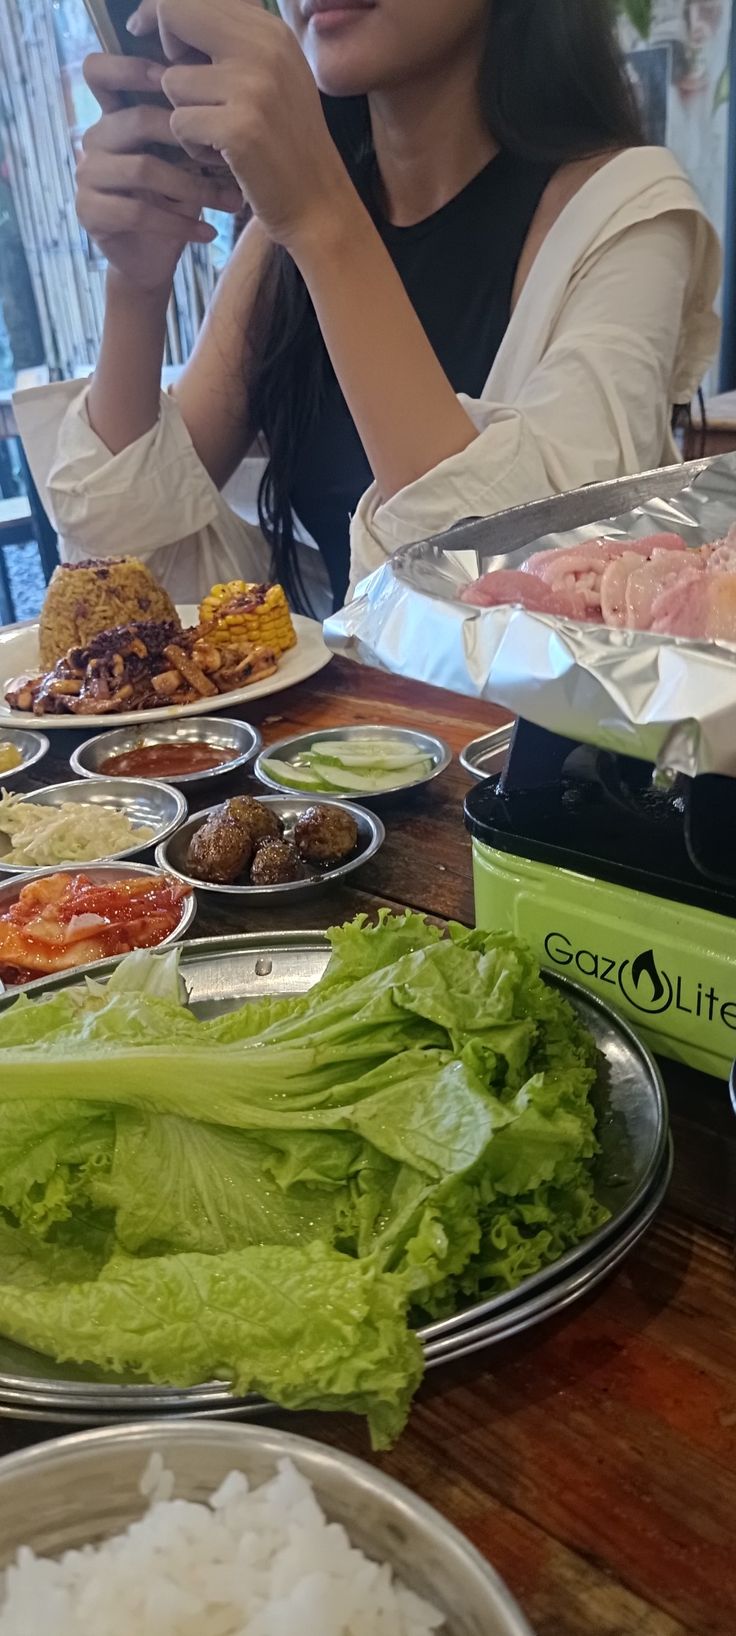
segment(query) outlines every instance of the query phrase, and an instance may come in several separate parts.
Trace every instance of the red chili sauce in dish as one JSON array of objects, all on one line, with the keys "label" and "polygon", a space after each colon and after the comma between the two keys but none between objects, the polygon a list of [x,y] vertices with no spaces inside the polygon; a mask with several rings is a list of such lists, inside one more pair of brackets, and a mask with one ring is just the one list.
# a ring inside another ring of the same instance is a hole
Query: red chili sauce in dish
[{"label": "red chili sauce in dish", "polygon": [[107,776],[116,777],[148,777],[162,779],[208,771],[233,759],[236,752],[214,748],[205,742],[182,740],[146,745],[141,745],[123,753],[107,757],[100,765],[99,771]]}]

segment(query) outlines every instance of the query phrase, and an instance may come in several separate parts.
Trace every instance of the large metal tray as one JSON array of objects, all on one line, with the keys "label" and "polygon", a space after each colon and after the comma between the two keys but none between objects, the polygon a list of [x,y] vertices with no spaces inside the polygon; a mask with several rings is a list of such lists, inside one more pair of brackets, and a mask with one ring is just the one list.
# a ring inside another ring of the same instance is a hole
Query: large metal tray
[{"label": "large metal tray", "polygon": [[[576,1268],[563,1279],[485,1322],[461,1329],[437,1341],[425,1343],[426,1370],[437,1368],[505,1341],[560,1316],[589,1295],[617,1269],[645,1235],[661,1207],[670,1184],[673,1162],[671,1140],[663,1164],[651,1191],[621,1234],[591,1256],[588,1264]],[[17,1390],[5,1388],[0,1394],[0,1417],[46,1420],[69,1425],[115,1424],[135,1417],[129,1406],[112,1404],[91,1409],[89,1393],[81,1389],[76,1397],[65,1396],[61,1405],[58,1398],[34,1392],[30,1399],[27,1385]],[[196,1417],[227,1418],[263,1418],[264,1414],[277,1412],[275,1407],[256,1397],[241,1400],[227,1394],[204,1409],[188,1402],[178,1403],[146,1397],[145,1412],[169,1419]]]},{"label": "large metal tray", "polygon": [[[660,1201],[659,1186],[667,1165],[668,1111],[661,1077],[653,1059],[624,1022],[595,998],[553,972],[546,979],[566,994],[592,1032],[602,1059],[597,1093],[601,1154],[597,1164],[597,1192],[612,1214],[601,1229],[551,1267],[518,1287],[419,1330],[429,1361],[446,1361],[480,1336],[479,1345],[527,1327],[591,1288],[640,1235]],[[152,1413],[195,1413],[263,1412],[263,1402],[255,1397],[235,1400],[224,1382],[214,1382],[186,1390],[149,1385],[62,1364],[0,1337],[0,1413],[29,1413],[42,1418],[133,1418]],[[251,934],[191,941],[181,949],[182,966],[192,1006],[200,1016],[218,1015],[254,997],[302,994],[320,978],[330,955],[327,939],[318,932]],[[41,992],[52,992],[79,982],[80,972],[47,980]],[[118,963],[94,967],[95,979],[104,978]],[[0,1012],[13,1002],[10,996],[0,999]]]}]

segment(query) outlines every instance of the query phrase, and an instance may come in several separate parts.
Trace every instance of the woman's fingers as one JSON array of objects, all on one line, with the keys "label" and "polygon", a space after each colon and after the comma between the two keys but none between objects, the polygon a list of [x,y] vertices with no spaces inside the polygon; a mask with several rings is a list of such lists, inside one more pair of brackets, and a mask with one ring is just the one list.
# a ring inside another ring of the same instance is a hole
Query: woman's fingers
[{"label": "woman's fingers", "polygon": [[220,5],[217,9],[211,5],[202,5],[200,0],[158,0],[156,7],[157,25],[165,57],[171,62],[176,62],[183,58],[193,49],[209,59],[214,55],[213,45],[220,32],[220,13],[228,20],[227,4]]},{"label": "woman's fingers", "polygon": [[179,64],[165,70],[162,76],[162,89],[169,102],[175,107],[190,106],[205,107],[225,104],[232,91],[232,81],[226,70],[215,65],[187,65]]},{"label": "woman's fingers", "polygon": [[77,208],[80,221],[94,239],[130,233],[173,239],[179,242],[211,242],[216,236],[216,230],[208,224],[143,199],[88,190],[80,186],[77,198]]},{"label": "woman's fingers", "polygon": [[170,122],[172,132],[179,143],[191,156],[196,157],[204,150],[213,150],[220,154],[228,145],[228,114],[223,107],[217,105],[202,107],[182,107],[174,110]]},{"label": "woman's fingers", "polygon": [[157,0],[157,24],[164,55],[168,61],[173,63],[189,58],[195,53],[204,61],[216,61],[231,54],[233,47],[244,47],[244,28],[247,35],[255,28],[280,26],[278,20],[265,11],[261,0],[207,0]]},{"label": "woman's fingers", "polygon": [[130,33],[137,38],[143,37],[158,32],[157,9],[156,0],[141,0],[140,4],[128,19],[127,28]]},{"label": "woman's fingers", "polygon": [[102,151],[110,153],[137,153],[151,146],[171,146],[175,151],[179,146],[170,129],[170,109],[149,104],[136,104],[107,114],[99,122],[83,134],[82,145],[85,152]]},{"label": "woman's fingers", "polygon": [[221,0],[216,9],[200,0],[142,0],[137,9],[128,20],[127,29],[138,39],[158,32],[170,60],[177,60],[187,47],[197,49],[209,58],[211,54],[209,46],[213,36],[218,39],[234,25],[239,27],[243,4],[262,10],[262,0]]},{"label": "woman's fingers", "polygon": [[127,96],[148,95],[160,85],[161,67],[154,62],[145,59],[98,53],[87,57],[83,65],[84,78],[104,112],[110,112],[123,106]]},{"label": "woman's fingers", "polygon": [[99,151],[83,154],[78,167],[78,185],[80,193],[98,192],[125,195],[153,195],[159,208],[196,218],[205,207],[235,212],[242,205],[242,195],[234,182],[206,176],[200,170],[171,165],[150,153],[112,154]]}]

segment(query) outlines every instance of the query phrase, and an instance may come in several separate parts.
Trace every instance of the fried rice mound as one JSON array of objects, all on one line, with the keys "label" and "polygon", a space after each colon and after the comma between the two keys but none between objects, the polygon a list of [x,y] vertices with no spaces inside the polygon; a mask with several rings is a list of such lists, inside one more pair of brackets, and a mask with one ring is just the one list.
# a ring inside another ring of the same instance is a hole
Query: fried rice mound
[{"label": "fried rice mound", "polygon": [[180,623],[173,603],[144,563],[132,557],[89,560],[75,564],[61,564],[54,572],[47,591],[40,619],[39,638],[40,662],[44,670],[49,670],[73,647],[84,647],[100,634],[117,626],[139,621],[170,621],[180,630]]}]

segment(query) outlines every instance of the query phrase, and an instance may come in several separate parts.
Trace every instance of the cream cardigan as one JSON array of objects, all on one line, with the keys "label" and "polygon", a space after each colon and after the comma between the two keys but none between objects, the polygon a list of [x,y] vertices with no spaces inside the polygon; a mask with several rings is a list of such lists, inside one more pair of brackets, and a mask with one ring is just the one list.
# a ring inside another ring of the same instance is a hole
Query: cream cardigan
[{"label": "cream cardigan", "polygon": [[[651,148],[621,154],[592,176],[567,206],[546,238],[530,272],[480,401],[463,400],[478,429],[478,437],[465,449],[383,504],[374,486],[360,501],[351,530],[351,585],[381,565],[397,546],[432,535],[470,516],[478,516],[594,481],[647,469],[677,457],[669,430],[672,404],[689,402],[715,355],[719,334],[714,309],[721,267],[717,238],[682,171],[668,151]],[[244,519],[243,480],[251,503],[259,475],[256,462],[244,462],[239,483],[219,494],[194,450],[175,400],[163,394],[157,426],[114,458],[88,425],[85,387],[68,383],[39,390],[46,399],[45,437],[50,417],[60,423],[52,465],[44,471],[31,434],[25,433],[32,468],[44,487],[67,560],[132,552],[146,559],[179,603],[195,601],[212,583],[235,576],[262,577],[268,570],[268,549],[258,530]],[[326,577],[315,546],[305,542],[302,556],[318,610],[328,612]]]}]

